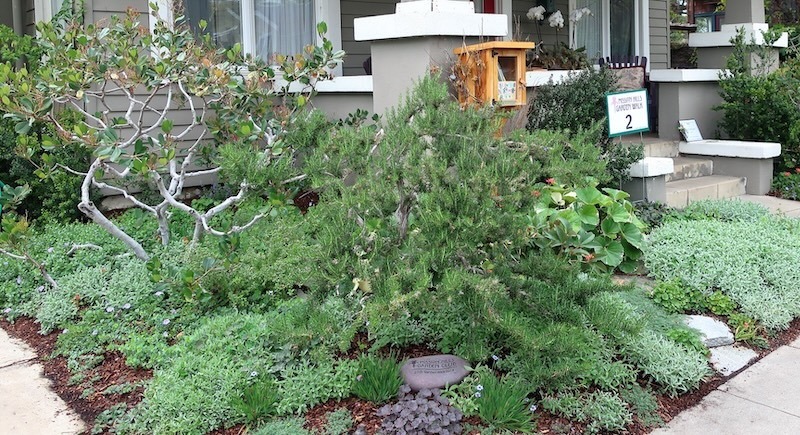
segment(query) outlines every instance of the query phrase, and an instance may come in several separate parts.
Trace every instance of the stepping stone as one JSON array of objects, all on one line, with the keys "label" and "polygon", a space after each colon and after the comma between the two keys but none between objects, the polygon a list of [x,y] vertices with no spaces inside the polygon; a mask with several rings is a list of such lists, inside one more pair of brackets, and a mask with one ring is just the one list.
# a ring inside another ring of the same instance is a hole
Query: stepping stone
[{"label": "stepping stone", "polygon": [[699,331],[704,344],[709,348],[732,345],[734,342],[734,336],[730,329],[725,323],[711,317],[698,315],[690,315],[684,317],[684,323],[691,328]]},{"label": "stepping stone", "polygon": [[443,388],[447,385],[453,385],[459,383],[467,376],[468,372],[467,368],[468,363],[460,357],[453,355],[441,354],[429,356],[409,359],[401,368],[401,372],[405,383],[414,391],[418,391],[424,389],[439,389]]},{"label": "stepping stone", "polygon": [[710,362],[716,371],[725,376],[729,376],[743,368],[751,361],[757,357],[757,353],[751,349],[740,346],[735,345],[731,346],[721,346],[710,349],[711,353]]}]

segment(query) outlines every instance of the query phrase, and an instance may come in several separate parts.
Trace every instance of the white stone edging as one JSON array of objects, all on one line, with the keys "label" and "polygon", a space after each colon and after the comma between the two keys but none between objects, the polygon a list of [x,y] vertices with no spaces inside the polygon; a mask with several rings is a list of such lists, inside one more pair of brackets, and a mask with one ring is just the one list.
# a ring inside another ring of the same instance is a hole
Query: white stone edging
[{"label": "white stone edging", "polygon": [[[764,35],[769,29],[768,24],[762,23],[739,23],[737,24],[723,24],[721,31],[709,32],[693,33],[689,35],[689,46],[694,48],[723,47],[730,47],[733,45],[731,41],[737,35],[738,29],[744,29],[745,44],[753,42],[757,45],[767,45]],[[784,48],[788,47],[788,33],[784,32],[778,39],[770,45],[777,48]]]},{"label": "white stone edging", "polygon": [[672,158],[664,157],[645,157],[645,158],[632,164],[629,170],[630,176],[634,178],[644,178],[655,177],[673,173],[674,171],[674,163]]},{"label": "white stone edging", "polygon": [[431,11],[429,12],[404,13],[354,18],[354,40],[361,41],[381,40],[423,36],[466,36],[505,37],[508,33],[508,23],[504,14],[458,13]]},{"label": "white stone edging", "polygon": [[[366,75],[358,76],[339,76],[329,80],[318,81],[314,86],[317,93],[373,93],[373,80],[372,76]],[[292,82],[289,87],[289,92],[301,92],[309,90],[309,86],[296,82]],[[274,89],[278,91],[284,87],[287,81],[277,78],[274,84]]]},{"label": "white stone edging", "polygon": [[650,72],[650,82],[674,82],[678,83],[689,82],[718,82],[721,74],[727,74],[728,70],[716,69],[655,69]]},{"label": "white stone edging", "polygon": [[526,87],[536,87],[550,84],[551,78],[553,84],[558,84],[568,78],[571,73],[574,74],[578,73],[583,70],[540,70],[536,71],[527,71],[525,75]]},{"label": "white stone edging", "polygon": [[728,140],[714,140],[711,139],[707,140],[688,142],[681,141],[679,144],[679,153],[711,156],[758,159],[769,159],[779,156],[781,152],[781,144],[772,142],[760,142]]}]

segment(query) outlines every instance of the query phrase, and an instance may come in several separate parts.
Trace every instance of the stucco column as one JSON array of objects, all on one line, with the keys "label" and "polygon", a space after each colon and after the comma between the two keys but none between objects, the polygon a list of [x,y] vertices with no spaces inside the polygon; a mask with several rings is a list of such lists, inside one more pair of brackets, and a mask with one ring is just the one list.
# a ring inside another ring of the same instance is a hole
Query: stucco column
[{"label": "stucco column", "polygon": [[464,44],[478,43],[479,38],[489,39],[506,36],[508,32],[507,16],[499,14],[479,14],[474,12],[474,5],[471,1],[447,0],[403,0],[398,3],[394,14],[358,18],[354,19],[354,35],[356,41],[371,41],[373,89],[373,112],[383,114],[392,107],[396,106],[417,81],[431,70],[439,70],[446,76],[455,57],[452,50]]},{"label": "stucco column", "polygon": [[725,12],[725,21],[730,24],[745,23],[765,23],[765,8],[763,0],[732,0],[726,3]]}]

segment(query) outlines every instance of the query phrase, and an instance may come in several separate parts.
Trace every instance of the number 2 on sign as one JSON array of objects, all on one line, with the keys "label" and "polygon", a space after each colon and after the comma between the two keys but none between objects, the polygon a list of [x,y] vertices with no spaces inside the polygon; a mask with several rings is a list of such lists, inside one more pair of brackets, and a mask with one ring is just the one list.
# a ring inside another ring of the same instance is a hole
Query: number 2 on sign
[{"label": "number 2 on sign", "polygon": [[632,115],[631,116],[630,114],[626,115],[627,122],[626,129],[632,129],[631,122],[632,124]]}]

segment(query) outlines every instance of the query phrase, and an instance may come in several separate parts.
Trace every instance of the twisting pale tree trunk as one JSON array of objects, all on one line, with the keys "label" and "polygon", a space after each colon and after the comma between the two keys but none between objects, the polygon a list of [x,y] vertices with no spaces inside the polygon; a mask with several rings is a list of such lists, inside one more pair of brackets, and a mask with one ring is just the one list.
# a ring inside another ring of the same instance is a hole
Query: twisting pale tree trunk
[{"label": "twisting pale tree trunk", "polygon": [[[225,229],[215,228],[211,219],[257,192],[247,175],[236,181],[239,190],[204,213],[180,201],[188,182],[220,173],[219,161],[207,161],[207,150],[222,144],[248,151],[264,167],[291,156],[279,142],[285,130],[313,92],[313,84],[328,77],[328,71],[345,55],[324,38],[321,46],[309,46],[301,56],[280,58],[279,70],[243,53],[238,45],[228,49],[213,48],[209,36],[199,38],[183,24],[159,22],[153,33],[141,26],[134,11],[124,17],[112,19],[107,26],[83,25],[73,20],[40,25],[39,41],[46,54],[42,66],[31,73],[8,64],[0,66],[0,110],[16,117],[18,133],[25,134],[35,120],[52,122],[59,134],[59,138],[45,138],[41,145],[45,152],[65,142],[76,142],[93,151],[93,160],[86,172],[75,171],[43,155],[47,167],[38,169],[43,177],[53,170],[64,170],[83,178],[79,208],[86,216],[126,244],[138,258],[145,260],[150,257],[142,245],[101,212],[89,197],[93,189],[122,196],[157,219],[160,239],[166,245],[170,239],[170,218],[174,208],[186,212],[195,220],[194,243],[205,234],[224,235],[245,230],[264,217],[266,213],[258,213],[247,223]],[[62,126],[56,116],[57,107],[69,107],[82,113],[84,121],[71,130]],[[137,180],[155,188],[161,198],[156,204],[148,204],[130,187]],[[303,93],[289,94],[288,85],[291,81],[307,85]],[[300,179],[300,175],[270,182],[276,185]],[[327,27],[321,22],[317,30],[323,36]]]}]

